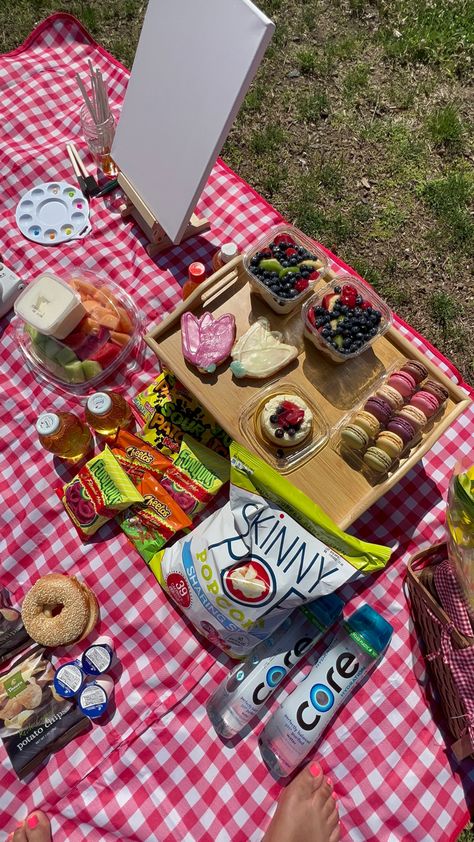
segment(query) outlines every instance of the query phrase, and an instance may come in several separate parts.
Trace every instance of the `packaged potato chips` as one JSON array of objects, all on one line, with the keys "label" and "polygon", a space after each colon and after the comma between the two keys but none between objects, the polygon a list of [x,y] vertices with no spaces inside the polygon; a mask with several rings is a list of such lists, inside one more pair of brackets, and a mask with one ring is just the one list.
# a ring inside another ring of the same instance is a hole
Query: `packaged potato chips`
[{"label": "packaged potato chips", "polygon": [[56,492],[82,538],[92,535],[106,522],[112,518],[120,511],[135,503],[143,502],[142,496],[114,457],[107,445],[102,452],[95,456],[80,469],[76,477]]},{"label": "packaged potato chips", "polygon": [[164,589],[202,634],[236,657],[242,657],[274,631],[297,606],[334,591],[346,582],[382,568],[390,558],[390,549],[362,541],[344,532],[314,503],[264,462],[234,442],[231,446],[231,481],[229,502],[211,515],[171,547],[158,553],[150,565]]},{"label": "packaged potato chips", "polygon": [[149,563],[155,554],[180,530],[191,525],[191,520],[160,484],[156,477],[149,472],[145,472],[142,478],[138,483],[138,489],[143,498],[143,503],[135,505],[120,514],[117,519],[120,526],[145,561]]}]

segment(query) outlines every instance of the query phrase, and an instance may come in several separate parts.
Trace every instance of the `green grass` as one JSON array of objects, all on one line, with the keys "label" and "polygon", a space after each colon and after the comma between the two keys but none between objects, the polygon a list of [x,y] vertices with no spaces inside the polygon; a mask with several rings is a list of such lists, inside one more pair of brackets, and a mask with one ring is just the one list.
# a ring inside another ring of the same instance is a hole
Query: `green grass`
[{"label": "green grass", "polygon": [[285,133],[280,126],[270,125],[262,129],[254,132],[251,141],[251,147],[253,152],[258,156],[262,156],[279,148],[285,140]]},{"label": "green grass", "polygon": [[451,324],[460,316],[460,309],[457,303],[449,295],[442,291],[434,292],[430,297],[429,302],[430,313],[432,318],[442,329],[446,334]]},{"label": "green grass", "polygon": [[461,149],[464,135],[464,127],[457,110],[454,106],[449,105],[437,109],[428,117],[427,126],[428,133],[431,139],[436,146],[442,146],[450,149],[459,151]]},{"label": "green grass", "polygon": [[436,234],[440,236],[454,248],[463,249],[470,254],[474,254],[474,218],[471,213],[470,205],[474,197],[474,167],[450,171],[446,176],[429,181],[423,189],[422,194],[437,222]]},{"label": "green grass", "polygon": [[302,92],[298,98],[298,109],[299,119],[305,122],[311,123],[315,123],[322,118],[326,118],[329,114],[329,99],[327,95],[324,91],[313,91],[309,92]]},{"label": "green grass", "polygon": [[297,56],[300,72],[304,75],[310,75],[314,73],[316,68],[316,55],[314,51],[310,49],[302,49],[298,51]]},{"label": "green grass", "polygon": [[344,89],[347,96],[353,96],[357,93],[366,89],[367,87],[370,73],[370,69],[367,65],[359,64],[347,72],[344,82]]}]

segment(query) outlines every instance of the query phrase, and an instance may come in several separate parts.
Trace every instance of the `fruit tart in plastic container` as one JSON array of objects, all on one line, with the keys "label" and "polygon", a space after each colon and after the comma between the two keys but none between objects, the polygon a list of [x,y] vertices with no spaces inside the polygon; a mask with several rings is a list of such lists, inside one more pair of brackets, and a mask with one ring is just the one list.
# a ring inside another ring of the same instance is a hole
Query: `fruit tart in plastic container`
[{"label": "fruit tart in plastic container", "polygon": [[328,259],[324,251],[295,227],[288,225],[280,225],[273,228],[244,253],[243,262],[252,290],[261,296],[272,309],[279,314],[286,314],[296,309],[324,275],[328,268]]},{"label": "fruit tart in plastic container", "polygon": [[30,282],[15,303],[17,340],[28,366],[44,381],[76,394],[84,394],[105,383],[117,369],[130,365],[141,339],[141,324],[137,308],[129,295],[124,290],[104,276],[85,270],[79,270],[59,277],[47,272]]},{"label": "fruit tart in plastic container", "polygon": [[385,302],[372,290],[349,273],[339,272],[328,285],[318,291],[304,303],[302,310],[305,337],[319,350],[335,363],[342,363],[357,357],[369,348],[377,338],[381,337],[388,329],[392,322],[391,311]]}]

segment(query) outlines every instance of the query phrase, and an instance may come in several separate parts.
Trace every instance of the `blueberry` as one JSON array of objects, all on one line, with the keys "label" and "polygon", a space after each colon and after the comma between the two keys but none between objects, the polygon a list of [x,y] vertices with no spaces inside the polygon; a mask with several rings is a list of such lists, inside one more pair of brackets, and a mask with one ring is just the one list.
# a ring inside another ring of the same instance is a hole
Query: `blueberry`
[{"label": "blueberry", "polygon": [[271,291],[277,293],[279,292],[279,285],[274,283],[271,283],[270,286]]},{"label": "blueberry", "polygon": [[270,416],[270,419],[269,419],[272,424],[276,424],[278,421],[278,415],[276,414],[274,414]]},{"label": "blueberry", "polygon": [[285,455],[283,449],[279,448],[278,450],[277,448],[276,454],[277,458],[282,459],[284,456]]},{"label": "blueberry", "polygon": [[284,430],[281,428],[277,428],[274,433],[275,437],[279,438],[283,438],[284,434]]},{"label": "blueberry", "polygon": [[342,290],[341,291],[341,286],[338,285],[334,287],[334,292],[338,294],[340,294]]},{"label": "blueberry", "polygon": [[323,328],[322,332],[321,330],[321,334],[323,337],[327,337],[331,335],[331,330],[328,328]]},{"label": "blueberry", "polygon": [[288,430],[288,434],[290,437],[294,437],[296,433],[296,428],[294,427],[290,427]]},{"label": "blueberry", "polygon": [[289,264],[290,263],[286,260],[281,261],[282,268],[288,268]]},{"label": "blueberry", "polygon": [[356,305],[361,305],[363,301],[363,299],[361,295],[357,295],[356,298]]},{"label": "blueberry", "polygon": [[276,415],[280,415],[284,413],[284,408],[282,406],[278,406],[276,410]]},{"label": "blueberry", "polygon": [[369,336],[372,337],[376,335],[377,335],[378,331],[377,328],[373,327],[369,332]]}]

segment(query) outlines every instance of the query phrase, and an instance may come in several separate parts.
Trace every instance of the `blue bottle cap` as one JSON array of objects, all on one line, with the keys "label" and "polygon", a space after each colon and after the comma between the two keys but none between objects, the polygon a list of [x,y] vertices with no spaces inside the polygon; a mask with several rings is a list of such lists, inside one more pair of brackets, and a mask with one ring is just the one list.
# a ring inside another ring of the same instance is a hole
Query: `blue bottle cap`
[{"label": "blue bottle cap", "polygon": [[66,699],[74,697],[80,692],[85,680],[85,677],[80,665],[77,661],[71,661],[61,666],[56,670],[53,681],[53,685],[56,693],[61,697]]},{"label": "blue bottle cap", "polygon": [[366,642],[377,654],[381,654],[387,647],[391,639],[393,631],[393,627],[377,612],[368,605],[364,604],[351,615],[350,615],[345,624],[349,630],[359,634]]},{"label": "blue bottle cap", "polygon": [[336,594],[331,593],[301,607],[301,609],[309,618],[314,617],[318,623],[325,628],[329,628],[338,618],[342,614],[344,603]]},{"label": "blue bottle cap", "polygon": [[78,705],[82,713],[92,719],[100,718],[106,711],[108,704],[108,697],[103,687],[102,687],[95,682],[91,682],[83,687],[78,699]]}]

